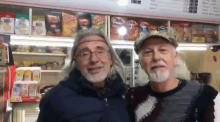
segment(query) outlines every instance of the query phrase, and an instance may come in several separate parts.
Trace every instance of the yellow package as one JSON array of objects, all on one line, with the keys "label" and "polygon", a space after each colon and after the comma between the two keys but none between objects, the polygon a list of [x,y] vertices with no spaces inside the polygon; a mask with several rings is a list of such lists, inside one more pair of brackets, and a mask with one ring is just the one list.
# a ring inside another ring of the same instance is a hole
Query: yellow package
[{"label": "yellow package", "polygon": [[26,70],[25,69],[24,74],[23,78],[24,76],[24,81],[31,81],[32,77],[32,71],[30,70]]},{"label": "yellow package", "polygon": [[192,37],[192,42],[197,43],[205,43],[205,37]]},{"label": "yellow package", "polygon": [[33,64],[33,61],[23,61],[24,66],[27,67],[31,67],[29,66]]},{"label": "yellow package", "polygon": [[32,71],[33,75],[33,81],[37,81],[40,82],[41,77],[41,73],[40,70],[34,70]]},{"label": "yellow package", "polygon": [[23,81],[24,70],[22,69],[17,69],[16,72],[16,81]]},{"label": "yellow package", "polygon": [[63,33],[62,32],[63,36],[69,36],[74,37],[75,34],[77,29],[77,15],[73,15],[68,13],[63,12],[62,15],[62,21],[63,19],[62,24],[63,31],[62,29]]}]

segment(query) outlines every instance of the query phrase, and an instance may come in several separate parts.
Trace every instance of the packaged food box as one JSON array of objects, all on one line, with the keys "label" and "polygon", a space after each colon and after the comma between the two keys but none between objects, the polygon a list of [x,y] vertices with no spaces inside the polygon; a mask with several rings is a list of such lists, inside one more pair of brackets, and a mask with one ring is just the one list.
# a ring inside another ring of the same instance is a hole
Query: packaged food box
[{"label": "packaged food box", "polygon": [[110,22],[111,22],[110,29],[110,39],[113,40],[124,40],[126,37],[127,32],[126,23],[127,18],[126,17],[122,17],[112,16]]},{"label": "packaged food box", "polygon": [[107,17],[104,15],[99,15],[94,14],[90,15],[92,16],[92,27],[96,29],[100,30],[104,33],[107,34],[107,30],[106,23]]},{"label": "packaged food box", "polygon": [[45,16],[33,16],[32,20],[33,22],[32,30],[33,28],[32,33],[32,35],[43,36],[47,35],[46,34],[46,29],[45,20]]},{"label": "packaged food box", "polygon": [[67,36],[74,37],[76,32],[77,32],[77,17],[79,16],[71,14],[64,12],[62,12],[62,26],[63,30],[62,34],[63,36]]},{"label": "packaged food box", "polygon": [[24,97],[28,97],[28,84],[22,84],[21,89],[21,96]]},{"label": "packaged food box", "polygon": [[22,68],[17,68],[16,71],[16,80],[14,81],[23,81],[24,71],[24,69]]},{"label": "packaged food box", "polygon": [[15,32],[16,34],[27,35],[29,34],[29,15],[17,13],[16,15],[15,26]]},{"label": "packaged food box", "polygon": [[77,31],[84,29],[88,29],[92,27],[92,19],[91,14],[87,13],[83,13],[79,15],[78,14],[77,21],[78,25],[77,26]]},{"label": "packaged food box", "polygon": [[15,25],[15,14],[13,13],[0,13],[1,21],[0,32],[3,33],[13,34],[14,33]]},{"label": "packaged food box", "polygon": [[37,84],[29,84],[29,90],[28,88],[29,92],[29,97],[36,97],[37,96],[37,92],[38,86]]},{"label": "packaged food box", "polygon": [[137,20],[133,19],[128,19],[126,22],[127,33],[126,36],[126,40],[130,40],[137,41],[135,40],[139,37],[140,31],[140,27],[137,22]]},{"label": "packaged food box", "polygon": [[58,11],[47,11],[45,12],[46,18],[46,23],[47,35],[52,36],[61,36],[62,34],[62,20],[61,16],[62,18],[62,13]]},{"label": "packaged food box", "polygon": [[37,81],[40,82],[41,76],[41,72],[38,68],[34,68],[32,71],[33,75],[33,81]]},{"label": "packaged food box", "polygon": [[22,84],[14,84],[13,93],[14,96],[20,96],[22,87]]},{"label": "packaged food box", "polygon": [[25,70],[24,73],[24,81],[31,81],[32,79],[32,71],[30,70]]}]

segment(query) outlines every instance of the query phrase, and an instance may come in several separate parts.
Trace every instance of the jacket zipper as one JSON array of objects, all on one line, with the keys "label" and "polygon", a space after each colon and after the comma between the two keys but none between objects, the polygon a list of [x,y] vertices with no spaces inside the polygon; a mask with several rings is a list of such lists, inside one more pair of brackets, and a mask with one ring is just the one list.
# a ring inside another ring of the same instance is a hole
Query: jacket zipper
[{"label": "jacket zipper", "polygon": [[109,99],[105,98],[104,99],[106,103],[106,106],[108,106],[108,100]]}]

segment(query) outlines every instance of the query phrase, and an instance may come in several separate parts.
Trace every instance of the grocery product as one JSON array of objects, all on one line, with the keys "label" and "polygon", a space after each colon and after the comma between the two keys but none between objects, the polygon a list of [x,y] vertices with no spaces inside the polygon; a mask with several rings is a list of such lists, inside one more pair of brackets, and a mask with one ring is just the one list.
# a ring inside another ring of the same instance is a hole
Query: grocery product
[{"label": "grocery product", "polygon": [[32,29],[32,35],[43,36],[47,35],[46,34],[46,31],[45,18],[44,16],[33,16],[32,19],[33,22],[31,23],[33,24],[32,27],[33,31]]},{"label": "grocery product", "polygon": [[92,26],[93,28],[101,30],[103,33],[107,34],[106,21],[106,16],[104,15],[98,15],[92,14]]},{"label": "grocery product", "polygon": [[62,12],[62,26],[63,30],[62,35],[65,36],[69,36],[74,37],[76,32],[77,32],[77,17],[79,16],[71,14],[64,12]]},{"label": "grocery product", "polygon": [[37,86],[38,88],[37,84],[29,84],[29,88],[28,89],[29,93],[29,97],[36,97],[37,95]]},{"label": "grocery product", "polygon": [[47,11],[45,12],[46,18],[46,23],[47,35],[52,36],[61,36],[62,34],[62,17],[61,19],[62,15],[61,12],[57,11]]},{"label": "grocery product", "polygon": [[15,32],[16,34],[27,35],[29,34],[29,15],[17,13],[16,15],[15,26]]},{"label": "grocery product", "polygon": [[28,84],[22,84],[21,87],[21,96],[23,97],[27,97],[28,95]]},{"label": "grocery product", "polygon": [[30,70],[25,70],[24,73],[24,77],[23,75],[24,79],[22,80],[27,81],[31,81],[32,79],[32,71]]},{"label": "grocery product", "polygon": [[4,64],[9,63],[9,51],[8,46],[5,42],[4,44],[4,37],[2,36],[0,36],[0,63]]},{"label": "grocery product", "polygon": [[205,43],[204,30],[204,26],[201,24],[194,24],[192,27],[192,42],[201,43]]},{"label": "grocery product", "polygon": [[17,68],[16,71],[16,81],[23,81],[24,71],[25,70],[21,68]]},{"label": "grocery product", "polygon": [[31,80],[36,81],[40,82],[41,76],[41,72],[38,68],[34,68],[32,71],[33,78],[32,76],[33,79]]},{"label": "grocery product", "polygon": [[13,34],[14,32],[15,26],[14,22],[15,24],[15,14],[13,13],[0,13],[1,21],[0,32],[2,33],[6,33]]},{"label": "grocery product", "polygon": [[81,30],[82,29],[88,29],[92,27],[92,19],[91,15],[87,13],[82,13],[84,14],[79,14],[77,20],[77,25],[78,23],[77,27],[77,31]]},{"label": "grocery product", "polygon": [[127,31],[126,40],[131,40],[135,41],[139,36],[140,31],[140,27],[137,22],[138,21],[136,21],[132,19],[130,21],[130,19],[126,21],[126,25]]},{"label": "grocery product", "polygon": [[125,39],[126,37],[127,31],[126,24],[125,26],[127,18],[125,17],[111,17],[110,33],[110,39],[113,40],[118,40]]}]

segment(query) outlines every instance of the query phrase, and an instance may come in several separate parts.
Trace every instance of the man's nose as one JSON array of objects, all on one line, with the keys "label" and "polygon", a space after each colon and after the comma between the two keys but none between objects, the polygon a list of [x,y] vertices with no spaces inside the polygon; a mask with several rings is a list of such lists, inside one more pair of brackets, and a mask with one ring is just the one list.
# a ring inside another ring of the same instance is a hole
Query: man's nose
[{"label": "man's nose", "polygon": [[161,56],[159,52],[155,51],[154,50],[153,60],[156,61],[161,60]]},{"label": "man's nose", "polygon": [[96,54],[97,53],[91,53],[90,61],[93,63],[94,63],[98,62],[99,58]]}]

